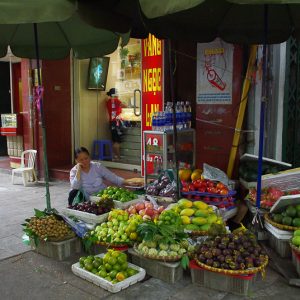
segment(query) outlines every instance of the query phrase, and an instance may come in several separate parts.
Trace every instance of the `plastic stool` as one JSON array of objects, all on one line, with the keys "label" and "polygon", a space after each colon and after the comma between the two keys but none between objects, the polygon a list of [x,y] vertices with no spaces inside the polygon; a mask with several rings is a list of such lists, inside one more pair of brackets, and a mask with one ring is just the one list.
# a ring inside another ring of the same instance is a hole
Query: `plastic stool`
[{"label": "plastic stool", "polygon": [[[104,160],[109,159],[107,160],[112,160],[112,144],[111,140],[94,140],[93,145],[93,149],[92,158],[95,159],[100,160]],[[108,153],[109,154],[105,155],[105,149],[107,145],[108,147]]]}]

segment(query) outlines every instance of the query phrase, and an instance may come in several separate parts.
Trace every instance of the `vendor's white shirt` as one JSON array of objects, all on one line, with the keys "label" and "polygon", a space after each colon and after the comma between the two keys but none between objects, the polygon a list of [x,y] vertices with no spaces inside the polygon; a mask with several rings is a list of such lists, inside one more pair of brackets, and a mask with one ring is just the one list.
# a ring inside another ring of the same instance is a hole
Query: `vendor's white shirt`
[{"label": "vendor's white shirt", "polygon": [[106,188],[106,186],[103,182],[103,178],[111,182],[116,185],[120,186],[124,183],[124,179],[116,175],[105,167],[100,163],[96,162],[91,162],[90,169],[88,173],[81,170],[80,180],[77,180],[76,173],[77,175],[77,166],[73,167],[70,172],[70,181],[72,189],[81,189],[84,193],[87,198],[94,193],[95,193]]}]

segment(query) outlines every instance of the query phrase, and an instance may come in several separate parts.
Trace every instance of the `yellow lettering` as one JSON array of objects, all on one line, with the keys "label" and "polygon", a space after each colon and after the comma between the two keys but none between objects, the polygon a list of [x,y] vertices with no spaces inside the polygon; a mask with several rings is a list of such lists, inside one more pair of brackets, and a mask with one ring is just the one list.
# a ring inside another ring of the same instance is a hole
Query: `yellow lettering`
[{"label": "yellow lettering", "polygon": [[161,85],[161,68],[158,68],[157,71],[157,75],[156,79],[157,83],[157,91],[160,92],[162,90]]},{"label": "yellow lettering", "polygon": [[155,96],[157,90],[156,86],[157,78],[157,68],[153,68],[152,86],[152,90],[153,90]]},{"label": "yellow lettering", "polygon": [[143,70],[143,92],[148,92],[148,80],[147,73],[148,69],[144,69],[146,70]]},{"label": "yellow lettering", "polygon": [[153,34],[152,37],[152,56],[158,55],[157,54],[157,42],[156,44],[157,40],[156,38]]},{"label": "yellow lettering", "polygon": [[153,76],[152,75],[152,69],[148,69],[148,91],[151,92],[152,92],[152,80]]}]

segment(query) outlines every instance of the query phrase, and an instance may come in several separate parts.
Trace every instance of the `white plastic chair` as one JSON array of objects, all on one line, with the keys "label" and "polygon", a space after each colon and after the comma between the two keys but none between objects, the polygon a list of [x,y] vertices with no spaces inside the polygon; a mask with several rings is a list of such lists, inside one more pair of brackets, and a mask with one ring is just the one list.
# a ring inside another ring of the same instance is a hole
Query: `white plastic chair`
[{"label": "white plastic chair", "polygon": [[[22,152],[21,159],[21,167],[12,170],[12,184],[16,184],[14,182],[14,177],[15,173],[22,173],[22,177],[24,186],[27,186],[28,182],[37,182],[37,178],[34,167],[36,158],[37,150],[27,150]],[[28,155],[27,164],[25,164],[25,155]],[[32,181],[31,181],[31,177],[32,177]]]}]

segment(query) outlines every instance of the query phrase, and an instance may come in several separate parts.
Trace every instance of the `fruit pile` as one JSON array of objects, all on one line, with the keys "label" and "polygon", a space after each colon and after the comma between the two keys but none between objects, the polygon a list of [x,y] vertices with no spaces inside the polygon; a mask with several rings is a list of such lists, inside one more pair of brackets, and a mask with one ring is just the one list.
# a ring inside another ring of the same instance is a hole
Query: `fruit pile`
[{"label": "fruit pile", "polygon": [[113,209],[109,214],[108,218],[108,222],[105,222],[97,226],[94,231],[91,232],[91,235],[96,237],[99,242],[107,243],[115,245],[122,244],[128,244],[132,242],[137,240],[138,236],[136,231],[138,226],[142,221],[142,217],[139,215],[133,215],[129,218],[128,213],[123,210]]},{"label": "fruit pile", "polygon": [[114,208],[114,203],[112,199],[113,198],[102,198],[96,202],[93,202],[89,201],[73,205],[69,205],[68,208],[71,209],[80,211],[90,213],[97,215],[100,215],[108,212],[111,211],[112,208]]},{"label": "fruit pile", "polygon": [[46,216],[38,217],[33,217],[29,219],[24,230],[29,236],[36,236],[43,240],[64,240],[65,238],[69,238],[75,236],[73,232],[63,220],[59,220],[53,215]]},{"label": "fruit pile", "polygon": [[300,230],[295,230],[293,236],[292,241],[291,239],[291,243],[295,246],[299,248],[299,252],[300,250]]},{"label": "fruit pile", "polygon": [[182,182],[182,187],[181,192],[186,198],[196,200],[200,200],[210,205],[214,205],[220,208],[225,208],[227,209],[235,206],[233,195],[235,194],[235,191],[229,191],[228,187],[223,184],[224,183],[219,182],[215,182],[211,180],[205,179],[197,179],[190,183],[186,182]]},{"label": "fruit pile", "polygon": [[265,261],[266,256],[264,252],[258,244],[255,237],[252,233],[239,231],[241,232],[233,234],[229,234],[221,236],[217,236],[212,239],[205,241],[200,247],[197,255],[197,259],[204,264],[211,267],[232,270],[245,270],[261,266]]},{"label": "fruit pile", "polygon": [[300,204],[296,205],[289,205],[285,210],[280,213],[277,213],[271,214],[271,219],[276,223],[284,225],[298,227],[300,228]]},{"label": "fruit pile", "polygon": [[132,268],[128,267],[127,256],[125,253],[119,251],[113,250],[109,250],[102,258],[98,256],[94,256],[82,257],[79,259],[80,267],[94,274],[99,276],[108,281],[115,284],[124,280],[127,278],[132,276],[138,273],[138,271]]},{"label": "fruit pile", "polygon": [[[139,245],[135,247],[135,251],[146,257],[151,257],[155,259],[163,259],[168,257],[172,260],[179,259],[189,251],[193,251],[195,249],[189,245],[188,241],[186,240],[187,236],[180,224],[172,224],[168,225],[164,223],[148,221],[139,225],[137,229],[139,235],[142,239],[142,241]],[[171,211],[164,211],[164,215],[165,214]]]},{"label": "fruit pile", "polygon": [[158,219],[157,225],[181,225],[182,223],[181,219],[179,214],[173,210],[169,209],[171,210],[166,210],[161,213]]},{"label": "fruit pile", "polygon": [[179,214],[183,225],[186,230],[197,231],[208,231],[213,223],[218,224],[223,224],[222,218],[217,216],[214,212],[212,207],[203,202],[199,201],[193,202],[187,199],[180,199],[175,206],[172,207],[172,210]]},{"label": "fruit pile", "polygon": [[176,196],[176,186],[175,182],[170,180],[170,179],[167,175],[163,175],[158,179],[153,182],[148,186],[146,190],[146,194],[154,196],[170,197],[175,198]]},{"label": "fruit pile", "polygon": [[132,205],[128,208],[126,210],[130,216],[136,214],[138,214],[143,217],[143,220],[152,220],[157,219],[160,214],[164,209],[164,208],[165,207],[161,206],[156,209],[150,201],[143,201],[145,202],[140,202],[134,205]]},{"label": "fruit pile", "polygon": [[208,179],[198,179],[191,182],[192,183],[182,182],[182,192],[197,191],[200,193],[205,193],[221,195],[226,196],[228,195],[229,191],[228,187],[224,185],[224,184],[220,182],[216,182]]},{"label": "fruit pile", "polygon": [[192,247],[188,248],[189,246],[188,242],[184,243],[158,243],[155,241],[143,241],[143,242],[139,244],[136,250],[136,251],[144,256],[161,257],[179,257],[179,259],[182,255],[186,254],[188,249],[192,250]]},{"label": "fruit pile", "polygon": [[121,202],[123,203],[126,202],[133,200],[137,198],[136,194],[126,189],[118,187],[117,187],[110,186],[105,189],[98,192],[96,196],[99,197],[108,197]]},{"label": "fruit pile", "polygon": [[204,178],[202,176],[202,170],[200,169],[194,169],[193,171],[190,169],[182,168],[184,169],[180,169],[178,174],[181,181],[186,182],[187,182],[193,181]]}]

